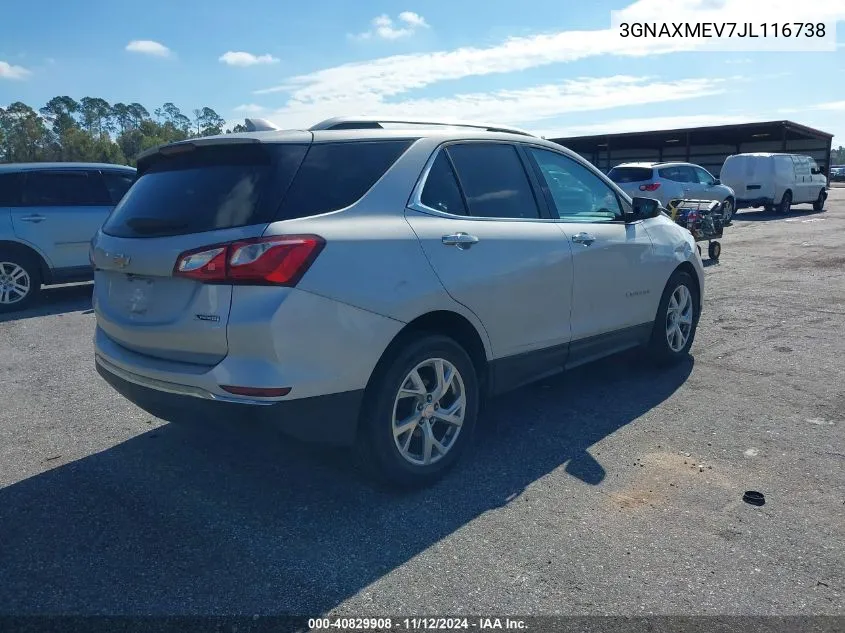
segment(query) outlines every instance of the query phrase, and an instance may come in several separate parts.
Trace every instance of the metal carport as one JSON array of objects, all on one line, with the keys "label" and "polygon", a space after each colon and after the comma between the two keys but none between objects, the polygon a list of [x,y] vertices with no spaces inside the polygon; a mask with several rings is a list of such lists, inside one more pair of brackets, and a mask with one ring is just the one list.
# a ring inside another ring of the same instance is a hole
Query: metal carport
[{"label": "metal carport", "polygon": [[717,177],[727,156],[738,153],[759,152],[785,152],[811,156],[828,176],[833,135],[798,123],[784,120],[754,123],[614,134],[549,139],[578,153],[605,172],[618,164],[631,162],[682,161],[698,164],[707,169]]}]

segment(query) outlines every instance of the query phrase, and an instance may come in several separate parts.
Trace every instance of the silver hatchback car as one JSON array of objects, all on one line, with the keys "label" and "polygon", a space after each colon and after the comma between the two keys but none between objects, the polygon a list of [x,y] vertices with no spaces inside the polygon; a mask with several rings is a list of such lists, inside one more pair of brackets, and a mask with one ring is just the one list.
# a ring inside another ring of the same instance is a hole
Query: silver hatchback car
[{"label": "silver hatchback car", "polygon": [[736,212],[736,196],[733,189],[723,184],[704,168],[690,163],[676,162],[662,163],[625,163],[612,168],[608,173],[608,177],[616,183],[620,188],[631,196],[643,196],[657,199],[665,208],[672,199],[714,200],[723,204],[723,216],[727,224]]},{"label": "silver hatchback car", "polygon": [[484,126],[387,123],[381,120],[332,119],[304,131],[262,131],[193,140],[160,147],[139,158],[139,178],[93,240],[91,256],[95,266],[96,366],[102,376],[130,400],[165,420],[177,414],[252,417],[275,423],[299,438],[359,446],[369,465],[389,483],[414,486],[431,483],[455,463],[470,440],[482,398],[632,347],[644,345],[658,362],[684,359],[693,341],[702,303],[703,268],[691,235],[662,213],[652,199],[631,199],[595,168],[565,148],[516,130]]}]

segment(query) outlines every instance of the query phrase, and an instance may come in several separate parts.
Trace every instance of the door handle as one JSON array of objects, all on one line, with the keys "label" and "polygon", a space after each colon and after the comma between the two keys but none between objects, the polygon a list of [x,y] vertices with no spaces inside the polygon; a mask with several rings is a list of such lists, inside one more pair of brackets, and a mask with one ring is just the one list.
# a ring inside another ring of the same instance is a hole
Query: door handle
[{"label": "door handle", "polygon": [[22,221],[34,223],[39,223],[47,219],[45,216],[41,215],[34,214],[32,215],[24,216],[19,219]]},{"label": "door handle", "polygon": [[479,242],[479,237],[463,232],[456,233],[442,236],[442,244],[449,246],[457,246],[459,249],[464,250]]},{"label": "door handle", "polygon": [[596,239],[593,235],[585,232],[581,232],[576,234],[571,237],[572,241],[576,243],[582,244],[586,246],[590,246]]}]

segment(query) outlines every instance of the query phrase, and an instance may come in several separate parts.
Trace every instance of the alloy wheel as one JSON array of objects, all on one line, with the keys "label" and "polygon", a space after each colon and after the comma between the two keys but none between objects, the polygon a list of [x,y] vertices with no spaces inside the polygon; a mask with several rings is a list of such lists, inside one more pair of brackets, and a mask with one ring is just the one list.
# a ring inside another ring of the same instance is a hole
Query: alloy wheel
[{"label": "alloy wheel", "polygon": [[466,393],[463,379],[457,368],[446,359],[434,358],[421,362],[409,372],[401,384],[393,405],[392,428],[395,446],[405,460],[417,466],[434,464],[444,457],[454,446],[461,431],[466,413]]},{"label": "alloy wheel", "polygon": [[672,293],[667,309],[666,320],[666,336],[668,345],[673,352],[681,352],[686,345],[692,331],[694,306],[692,296],[686,285],[679,285]]},{"label": "alloy wheel", "polygon": [[28,296],[31,290],[32,285],[32,281],[27,271],[19,265],[13,262],[0,262],[0,304],[7,305],[11,305],[20,302]]}]

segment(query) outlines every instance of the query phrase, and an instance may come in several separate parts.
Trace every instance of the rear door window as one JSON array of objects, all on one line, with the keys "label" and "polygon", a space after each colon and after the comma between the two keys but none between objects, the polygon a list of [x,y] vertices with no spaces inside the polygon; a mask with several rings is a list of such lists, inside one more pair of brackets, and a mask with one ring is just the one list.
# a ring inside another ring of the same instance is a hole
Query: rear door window
[{"label": "rear door window", "polygon": [[671,166],[669,167],[658,169],[658,173],[661,178],[675,182],[686,182],[683,180],[683,176],[678,166]]},{"label": "rear door window", "polygon": [[608,173],[608,177],[615,182],[619,184],[648,181],[652,179],[653,172],[652,168],[640,167],[614,167]]},{"label": "rear door window", "polygon": [[155,155],[140,166],[138,179],[115,208],[103,227],[105,233],[119,237],[159,237],[203,232],[271,222],[284,192],[290,184],[309,146],[298,144],[254,144],[200,146],[194,149],[167,156]]},{"label": "rear door window", "polygon": [[45,171],[27,172],[22,194],[22,206],[35,207],[69,207],[92,206],[108,206],[112,204],[107,190],[99,172],[91,171]]},{"label": "rear door window", "polygon": [[466,215],[467,211],[451,162],[445,151],[440,151],[431,167],[421,195],[421,203],[429,208],[446,213],[461,215]]},{"label": "rear door window", "polygon": [[313,216],[345,208],[353,204],[363,197],[407,149],[412,144],[413,140],[391,140],[387,141],[359,141],[315,144],[311,146],[286,196],[276,219],[281,220]]},{"label": "rear door window", "polygon": [[126,172],[116,172],[104,171],[102,174],[103,180],[111,198],[112,204],[118,204],[122,198],[134,182],[135,178],[135,174]]},{"label": "rear door window", "polygon": [[494,143],[464,143],[449,146],[447,150],[455,166],[458,178],[472,216],[490,218],[536,219],[541,216],[532,188],[521,159],[514,145]]},{"label": "rear door window", "polygon": [[15,207],[20,204],[22,192],[21,187],[23,179],[23,174],[19,173],[0,173],[0,207]]}]

